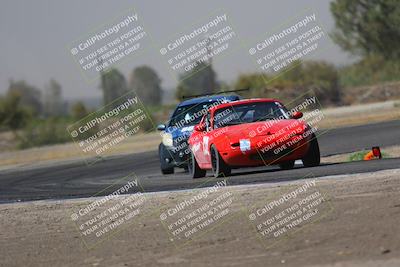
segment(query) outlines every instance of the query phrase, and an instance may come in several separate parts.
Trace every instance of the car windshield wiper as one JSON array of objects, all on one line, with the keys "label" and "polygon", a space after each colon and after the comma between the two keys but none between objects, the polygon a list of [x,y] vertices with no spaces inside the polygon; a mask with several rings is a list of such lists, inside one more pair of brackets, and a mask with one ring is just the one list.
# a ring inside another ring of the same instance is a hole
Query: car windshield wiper
[{"label": "car windshield wiper", "polygon": [[227,123],[223,123],[220,127],[222,127],[236,125],[243,123],[244,122],[225,122]]},{"label": "car windshield wiper", "polygon": [[265,118],[256,119],[251,122],[257,122],[261,121],[272,120],[277,119],[274,117],[263,117]]}]

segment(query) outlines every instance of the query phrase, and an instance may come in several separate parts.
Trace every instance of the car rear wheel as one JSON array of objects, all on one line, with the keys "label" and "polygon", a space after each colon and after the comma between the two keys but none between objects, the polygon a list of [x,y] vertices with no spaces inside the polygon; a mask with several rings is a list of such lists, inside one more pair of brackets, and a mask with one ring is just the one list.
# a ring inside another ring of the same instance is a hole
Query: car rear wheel
[{"label": "car rear wheel", "polygon": [[162,174],[166,175],[169,174],[173,174],[174,172],[174,167],[173,165],[165,161],[167,160],[164,160],[170,156],[163,144],[160,144],[159,147],[159,153],[160,167]]},{"label": "car rear wheel", "polygon": [[316,136],[313,134],[311,138],[313,139],[310,142],[310,146],[308,151],[304,158],[302,158],[303,165],[306,167],[311,167],[318,166],[320,163],[320,154],[319,145]]},{"label": "car rear wheel", "polygon": [[231,170],[230,166],[226,164],[222,158],[214,145],[212,145],[211,148],[211,157],[212,169],[214,176],[214,177],[218,178],[219,177],[225,177],[230,175],[231,174]]},{"label": "car rear wheel", "polygon": [[206,170],[201,169],[198,164],[196,159],[192,151],[191,151],[189,156],[188,163],[188,171],[190,175],[193,179],[196,178],[198,178],[205,177],[206,173]]},{"label": "car rear wheel", "polygon": [[279,165],[282,170],[286,170],[293,169],[295,162],[294,160],[290,160],[292,161],[287,161],[279,164]]}]

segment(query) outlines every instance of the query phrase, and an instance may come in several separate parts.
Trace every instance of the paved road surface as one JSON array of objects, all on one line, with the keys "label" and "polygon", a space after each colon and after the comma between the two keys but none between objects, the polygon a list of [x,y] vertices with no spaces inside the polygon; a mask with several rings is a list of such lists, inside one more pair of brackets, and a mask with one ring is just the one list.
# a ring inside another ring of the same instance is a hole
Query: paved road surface
[{"label": "paved road surface", "polygon": [[[17,170],[8,170],[0,172],[0,201],[5,202],[11,201],[59,198],[82,197],[92,196],[108,186],[117,182],[123,177],[134,172],[138,176],[145,191],[158,191],[188,189],[198,186],[206,186],[208,180],[212,181],[210,174],[207,178],[192,180],[181,171],[177,171],[174,175],[164,176],[160,175],[157,151],[112,157],[88,167],[84,162],[68,163],[45,167]],[[275,167],[269,167],[235,170],[229,180],[229,184],[261,183],[283,181],[299,179],[307,175],[322,176],[353,173],[358,173],[397,168],[400,166],[400,159],[385,159],[385,160],[366,162],[356,162],[337,164],[330,164],[312,168],[304,168],[298,165],[294,170],[282,171]],[[334,129],[327,132],[319,137],[320,148],[322,156],[350,152],[378,145],[382,147],[400,144],[400,120],[367,125]],[[106,189],[103,194],[110,193]]]}]

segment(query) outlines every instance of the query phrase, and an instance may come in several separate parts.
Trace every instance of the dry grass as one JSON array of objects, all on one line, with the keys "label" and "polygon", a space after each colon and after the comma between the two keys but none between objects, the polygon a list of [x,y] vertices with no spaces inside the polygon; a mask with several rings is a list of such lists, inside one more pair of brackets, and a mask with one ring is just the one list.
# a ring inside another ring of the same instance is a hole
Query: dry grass
[{"label": "dry grass", "polygon": [[[87,158],[75,143],[66,143],[68,144],[53,145],[17,151],[12,151],[0,153],[0,166],[4,167],[12,165],[27,165],[39,163],[47,163],[71,160],[81,160]],[[104,156],[118,155],[132,153],[139,153],[157,149],[160,142],[161,138],[158,132],[147,134],[140,134],[130,137],[124,142],[114,147],[105,153]]]},{"label": "dry grass", "polygon": [[323,110],[325,118],[321,121],[320,128],[333,128],[349,126],[361,125],[366,124],[393,120],[400,119],[400,106],[398,101],[386,101],[388,102],[375,103],[359,105],[339,107],[335,108],[331,108]]}]

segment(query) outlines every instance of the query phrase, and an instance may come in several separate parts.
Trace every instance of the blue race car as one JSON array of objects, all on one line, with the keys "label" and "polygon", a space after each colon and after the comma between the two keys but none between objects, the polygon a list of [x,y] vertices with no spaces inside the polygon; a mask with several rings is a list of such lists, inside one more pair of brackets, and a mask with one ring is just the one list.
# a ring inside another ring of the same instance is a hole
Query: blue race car
[{"label": "blue race car", "polygon": [[159,146],[159,155],[161,171],[164,174],[170,174],[174,173],[174,168],[177,167],[183,168],[187,171],[187,163],[190,153],[187,141],[191,134],[195,125],[199,123],[204,114],[206,114],[209,108],[215,105],[239,100],[242,98],[237,95],[213,95],[211,96],[206,96],[189,99],[182,102],[177,106],[168,123],[158,125],[157,129],[162,132],[162,142]]}]

